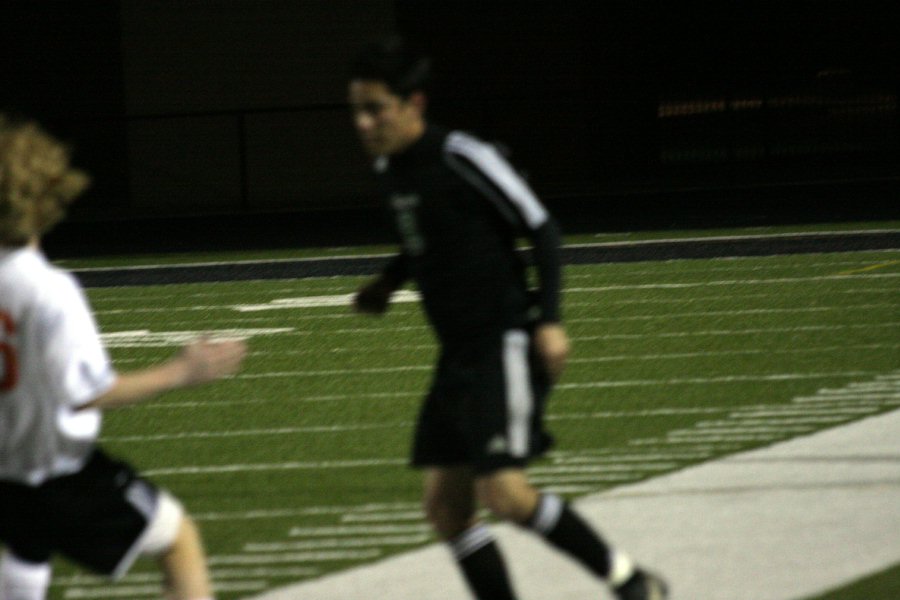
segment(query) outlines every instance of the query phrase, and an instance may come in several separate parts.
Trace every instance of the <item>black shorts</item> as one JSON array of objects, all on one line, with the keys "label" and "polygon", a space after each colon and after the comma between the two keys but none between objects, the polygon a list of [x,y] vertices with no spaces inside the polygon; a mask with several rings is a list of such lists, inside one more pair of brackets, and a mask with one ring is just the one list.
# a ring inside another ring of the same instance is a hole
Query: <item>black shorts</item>
[{"label": "black shorts", "polygon": [[478,343],[462,344],[443,349],[429,393],[421,409],[413,445],[412,464],[417,467],[443,467],[469,465],[478,473],[483,474],[510,467],[524,467],[529,460],[544,453],[552,444],[552,438],[543,428],[544,407],[551,386],[545,370],[532,349],[531,336],[525,330],[510,330]]},{"label": "black shorts", "polygon": [[53,554],[59,553],[99,574],[114,575],[118,569],[127,567],[133,558],[133,550],[156,510],[159,493],[156,487],[137,476],[130,466],[112,459],[99,450],[95,450],[85,467],[77,473],[52,479],[36,487],[0,480],[0,539],[15,556],[26,561],[36,563],[48,561]]}]

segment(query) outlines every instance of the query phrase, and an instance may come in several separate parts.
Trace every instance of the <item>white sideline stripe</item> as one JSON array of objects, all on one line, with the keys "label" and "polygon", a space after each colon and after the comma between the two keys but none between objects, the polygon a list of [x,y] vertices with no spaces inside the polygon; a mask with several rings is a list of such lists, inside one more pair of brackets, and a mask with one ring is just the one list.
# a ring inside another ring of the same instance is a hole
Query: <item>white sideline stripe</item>
[{"label": "white sideline stripe", "polygon": [[[594,242],[571,244],[565,244],[563,248],[580,248],[631,247],[651,244],[714,241],[783,239],[828,236],[837,236],[865,234],[897,233],[897,229],[864,229],[861,230],[796,232],[761,234],[747,234],[701,237],[663,238],[649,240],[630,240],[606,242]],[[201,267],[231,265],[256,265],[274,263],[333,261],[351,259],[377,259],[393,257],[392,253],[370,253],[368,254],[350,254],[331,256],[292,258],[255,259],[241,260],[188,262],[175,262],[141,265],[71,268],[78,271],[93,272],[155,270],[176,267]],[[892,252],[889,250],[858,250],[847,252],[846,254],[882,252]],[[729,260],[752,259],[761,257],[728,257]],[[323,276],[314,279],[331,279],[341,278],[345,276]],[[67,264],[64,260],[59,264]]]},{"label": "white sideline stripe", "polygon": [[255,554],[221,555],[211,556],[208,561],[210,565],[274,564],[281,563],[310,563],[352,560],[367,560],[378,557],[382,554],[380,550],[374,549],[364,550],[341,550],[318,552],[301,552],[278,554]]},{"label": "white sideline stripe", "polygon": [[[869,461],[867,457],[900,455],[900,410],[894,412],[718,460],[576,500],[575,509],[604,532],[605,537],[669,579],[675,599],[732,600],[790,600],[812,596],[900,561],[900,490],[894,461]],[[369,600],[371,589],[392,600],[456,600],[469,596],[452,559],[439,542],[377,562],[261,594],[246,600]],[[503,549],[522,600],[564,600],[597,596],[602,588],[580,568],[516,527],[501,525],[491,528]],[[559,484],[575,493],[591,487]],[[851,460],[828,460],[837,455]]]},{"label": "white sideline stripe", "polygon": [[333,549],[360,548],[419,544],[429,540],[431,536],[427,534],[411,535],[377,536],[357,538],[329,538],[291,542],[282,542],[248,543],[244,545],[244,551],[252,553],[261,552],[280,552],[304,550]]}]

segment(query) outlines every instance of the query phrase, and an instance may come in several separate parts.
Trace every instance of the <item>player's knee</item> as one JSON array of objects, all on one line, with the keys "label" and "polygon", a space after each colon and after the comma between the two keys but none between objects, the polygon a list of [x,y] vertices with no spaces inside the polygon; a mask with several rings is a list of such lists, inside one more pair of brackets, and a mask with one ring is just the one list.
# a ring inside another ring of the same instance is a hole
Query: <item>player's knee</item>
[{"label": "player's knee", "polygon": [[512,485],[506,480],[500,479],[496,480],[489,480],[479,487],[479,500],[496,518],[517,523],[525,523],[534,512],[538,497],[537,491],[527,485]]},{"label": "player's knee", "polygon": [[148,526],[140,548],[141,553],[150,556],[156,556],[168,552],[179,540],[185,533],[186,526],[190,535],[190,529],[194,527],[193,523],[186,514],[180,502],[167,492],[162,491],[159,497],[157,509],[153,519]]},{"label": "player's knee", "polygon": [[423,508],[426,518],[438,534],[446,538],[451,538],[463,531],[470,525],[474,514],[474,507],[471,502],[463,503],[436,494],[426,496],[423,503]]}]

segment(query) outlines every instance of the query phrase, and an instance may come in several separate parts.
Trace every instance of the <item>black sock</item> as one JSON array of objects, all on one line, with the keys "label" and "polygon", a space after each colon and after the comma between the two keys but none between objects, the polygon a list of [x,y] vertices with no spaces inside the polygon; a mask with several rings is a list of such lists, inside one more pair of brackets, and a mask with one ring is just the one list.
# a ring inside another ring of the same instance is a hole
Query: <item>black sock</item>
[{"label": "black sock", "polygon": [[486,526],[479,523],[448,542],[468,584],[478,600],[515,600],[504,562],[495,541]]},{"label": "black sock", "polygon": [[559,497],[552,494],[543,494],[539,502],[538,507],[528,525],[534,531],[542,536],[553,545],[576,559],[598,576],[605,579],[610,579],[614,559],[618,560],[614,579],[620,580],[626,574],[621,572],[621,568],[630,569],[630,563],[624,555],[615,556],[613,551],[592,528]]}]

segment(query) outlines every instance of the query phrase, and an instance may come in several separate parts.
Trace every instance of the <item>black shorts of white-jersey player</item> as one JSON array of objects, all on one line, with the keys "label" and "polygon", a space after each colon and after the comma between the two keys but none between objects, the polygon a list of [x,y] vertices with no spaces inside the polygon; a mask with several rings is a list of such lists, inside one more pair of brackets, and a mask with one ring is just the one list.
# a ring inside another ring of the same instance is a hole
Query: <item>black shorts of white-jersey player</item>
[{"label": "black shorts of white-jersey player", "polygon": [[[553,381],[561,375],[570,347],[559,313],[560,280],[559,237],[552,218],[526,182],[495,147],[470,134],[438,128],[426,120],[427,88],[431,62],[400,39],[390,38],[365,47],[351,67],[348,90],[353,122],[365,150],[373,157],[403,248],[379,276],[359,290],[354,306],[361,312],[380,314],[386,310],[392,292],[411,279],[420,290],[425,311],[442,347],[431,388],[420,413],[413,449],[413,464],[425,471],[424,512],[435,530],[447,541],[474,595],[481,600],[510,600],[516,598],[501,557],[488,529],[476,519],[479,503],[498,518],[526,526],[610,584],[619,599],[666,598],[665,584],[609,545],[557,495],[541,493],[527,481],[526,463],[546,449],[550,438],[542,429],[543,403]],[[531,241],[538,284],[537,292],[528,291],[526,268],[516,251],[517,239],[524,237]]]}]

